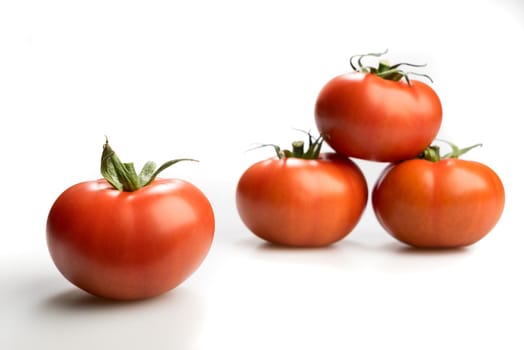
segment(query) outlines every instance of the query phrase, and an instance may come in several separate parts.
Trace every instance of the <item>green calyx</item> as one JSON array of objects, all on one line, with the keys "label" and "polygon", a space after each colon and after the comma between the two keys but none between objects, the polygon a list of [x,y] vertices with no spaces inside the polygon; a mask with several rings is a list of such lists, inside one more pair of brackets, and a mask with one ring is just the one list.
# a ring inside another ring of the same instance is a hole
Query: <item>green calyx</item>
[{"label": "green calyx", "polygon": [[158,175],[161,172],[172,165],[181,161],[197,161],[193,159],[176,159],[168,161],[163,164],[157,169],[155,163],[151,161],[146,162],[138,175],[132,162],[126,163],[121,162],[119,158],[110,146],[107,137],[104,145],[101,160],[101,173],[105,180],[109,182],[115,189],[125,192],[132,192],[151,184]]},{"label": "green calyx", "polygon": [[255,148],[266,147],[273,147],[279,159],[291,158],[295,158],[306,159],[311,160],[318,159],[320,154],[321,148],[324,140],[322,136],[316,137],[318,138],[313,138],[311,134],[307,133],[308,135],[308,146],[305,150],[305,141],[296,141],[292,142],[292,150],[282,149],[278,145],[272,144],[263,144]]},{"label": "green calyx", "polygon": [[418,157],[420,159],[424,159],[433,162],[437,162],[441,160],[453,158],[458,158],[472,149],[483,145],[481,144],[476,144],[462,149],[450,142],[443,140],[438,140],[445,143],[451,147],[451,151],[444,155],[440,155],[440,147],[437,145],[431,145],[426,148]]},{"label": "green calyx", "polygon": [[[420,73],[408,71],[404,71],[401,67],[404,66],[420,68],[426,66],[426,64],[399,63],[392,65],[384,60],[380,60],[377,67],[364,65],[363,60],[364,58],[371,57],[379,58],[386,54],[389,50],[386,50],[382,53],[372,53],[355,55],[350,58],[350,64],[353,70],[359,72],[373,74],[385,80],[400,81],[403,77],[410,86],[411,84],[409,75],[413,75],[425,77],[430,81],[433,82],[430,76]],[[354,60],[356,60],[356,64],[355,66]]]}]

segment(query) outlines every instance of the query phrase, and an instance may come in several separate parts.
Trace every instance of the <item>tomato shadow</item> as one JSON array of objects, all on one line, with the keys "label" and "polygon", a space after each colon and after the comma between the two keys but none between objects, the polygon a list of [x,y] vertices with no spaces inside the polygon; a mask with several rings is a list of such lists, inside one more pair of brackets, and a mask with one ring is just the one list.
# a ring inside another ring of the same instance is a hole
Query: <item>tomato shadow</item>
[{"label": "tomato shadow", "polygon": [[471,247],[440,248],[429,248],[415,247],[398,242],[391,242],[384,245],[384,249],[386,249],[391,252],[398,255],[405,256],[457,256],[466,255],[471,252]]},{"label": "tomato shadow", "polygon": [[237,241],[237,246],[241,247],[243,252],[248,255],[246,258],[253,258],[257,261],[268,263],[281,263],[292,264],[297,263],[305,265],[330,267],[337,268],[344,268],[348,266],[356,267],[362,265],[363,256],[369,253],[371,248],[359,242],[345,239],[330,245],[318,247],[301,247],[282,245],[268,242],[254,238],[247,238]]},{"label": "tomato shadow", "polygon": [[263,241],[256,244],[256,249],[263,252],[320,252],[333,251],[339,249],[336,244],[325,246],[291,246]]},{"label": "tomato shadow", "polygon": [[413,247],[397,241],[390,241],[392,242],[383,243],[381,247],[382,253],[375,262],[375,266],[380,269],[389,273],[401,275],[415,273],[433,273],[437,271],[446,271],[446,269],[455,269],[463,264],[472,253],[471,247],[449,248],[421,248]]},{"label": "tomato shadow", "polygon": [[198,294],[182,285],[173,290],[157,297],[134,301],[120,301],[107,299],[92,295],[74,287],[54,291],[41,299],[32,310],[26,323],[40,337],[45,349],[58,339],[68,347],[76,348],[79,343],[92,345],[92,348],[104,348],[109,344],[114,344],[117,349],[121,347],[139,348],[170,349],[179,347],[186,348],[192,348],[197,341],[203,324],[204,312],[202,302]]},{"label": "tomato shadow", "polygon": [[72,286],[70,288],[59,290],[43,299],[40,305],[42,311],[58,314],[68,313],[83,314],[101,314],[113,312],[129,313],[130,312],[141,312],[145,310],[159,307],[182,308],[193,305],[195,301],[195,296],[191,295],[182,285],[172,290],[158,296],[149,298],[134,300],[118,300],[101,297],[86,292],[76,287]]},{"label": "tomato shadow", "polygon": [[257,237],[251,237],[248,235],[245,237],[236,240],[236,245],[240,246],[244,249],[253,249],[262,252],[293,252],[300,253],[300,252],[313,254],[323,252],[338,251],[343,249],[347,249],[354,248],[352,249],[366,248],[366,246],[350,238],[346,238],[334,243],[322,246],[299,246],[287,245],[266,241]]},{"label": "tomato shadow", "polygon": [[63,290],[55,294],[50,296],[43,302],[42,306],[50,310],[59,311],[83,311],[94,312],[97,310],[107,310],[112,309],[136,307],[140,304],[152,302],[148,299],[133,301],[123,301],[104,298],[87,293],[75,287],[71,287],[70,289]]},{"label": "tomato shadow", "polygon": [[281,244],[270,242],[255,238],[246,238],[241,240],[237,241],[237,245],[242,246],[243,249],[249,249],[256,253],[264,255],[303,255],[314,256],[331,255],[343,252],[349,250],[359,250],[366,249],[366,247],[357,242],[349,240],[342,240],[329,245],[321,246],[294,246]]}]

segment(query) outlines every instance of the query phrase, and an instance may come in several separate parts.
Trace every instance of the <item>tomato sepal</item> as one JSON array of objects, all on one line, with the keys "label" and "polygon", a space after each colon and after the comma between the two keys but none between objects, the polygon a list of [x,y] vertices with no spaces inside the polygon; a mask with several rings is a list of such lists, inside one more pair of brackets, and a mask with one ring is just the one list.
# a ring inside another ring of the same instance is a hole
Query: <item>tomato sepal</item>
[{"label": "tomato sepal", "polygon": [[138,175],[133,162],[122,162],[109,144],[107,137],[103,148],[100,171],[104,179],[116,189],[122,192],[132,192],[144,187],[150,185],[161,172],[171,166],[181,161],[197,161],[196,159],[184,158],[170,160],[164,163],[156,170],[156,162],[150,161],[146,162]]},{"label": "tomato sepal", "polygon": [[293,150],[283,149],[279,146],[275,144],[261,144],[251,150],[256,149],[264,147],[272,147],[275,151],[276,155],[279,159],[292,158],[298,158],[302,159],[315,160],[319,158],[324,139],[322,134],[315,138],[307,131],[308,139],[308,146],[305,150],[305,142],[300,140],[295,141],[291,143]]},{"label": "tomato sepal", "polygon": [[[414,75],[426,78],[431,82],[433,82],[432,78],[426,74],[415,72],[402,70],[401,67],[404,66],[419,68],[426,67],[426,64],[416,64],[405,62],[399,63],[392,65],[386,60],[379,60],[377,67],[365,65],[364,66],[363,59],[367,57],[374,57],[379,58],[386,54],[388,51],[387,49],[381,53],[372,53],[353,55],[350,59],[350,65],[354,71],[362,73],[372,74],[386,80],[399,81],[403,78],[406,80],[407,84],[411,86],[409,75]],[[357,58],[357,63],[352,62]]]},{"label": "tomato sepal", "polygon": [[424,151],[419,154],[418,158],[427,160],[433,162],[437,162],[441,160],[454,158],[458,158],[464,154],[477,147],[481,147],[483,145],[480,143],[464,148],[460,148],[456,145],[448,141],[439,139],[438,141],[446,143],[451,149],[451,151],[443,155],[440,154],[440,146],[434,144],[427,147]]}]

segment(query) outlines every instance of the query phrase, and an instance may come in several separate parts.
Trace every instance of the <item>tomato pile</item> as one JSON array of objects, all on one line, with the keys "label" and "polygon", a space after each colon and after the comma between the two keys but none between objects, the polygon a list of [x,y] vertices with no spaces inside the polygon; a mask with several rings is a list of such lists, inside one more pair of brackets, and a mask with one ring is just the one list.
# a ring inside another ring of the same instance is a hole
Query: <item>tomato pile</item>
[{"label": "tomato pile", "polygon": [[[422,67],[406,63],[391,65],[381,60],[377,67],[364,65],[364,60],[381,54],[352,56],[350,63],[354,71],[331,79],[321,89],[316,101],[314,115],[320,135],[315,138],[308,132],[308,142],[294,141],[290,151],[273,144],[260,145],[272,147],[277,155],[254,164],[241,175],[236,188],[236,206],[241,220],[253,234],[271,243],[289,246],[311,247],[326,246],[341,240],[352,232],[360,220],[368,203],[369,193],[365,176],[353,158],[388,163],[372,189],[371,202],[377,220],[389,234],[405,244],[422,248],[451,248],[467,246],[483,238],[496,224],[502,214],[505,196],[502,181],[492,169],[481,163],[458,158],[477,145],[462,149],[450,143],[451,152],[441,156],[440,148],[433,144],[442,124],[442,105],[436,92],[424,82],[410,79],[412,75],[429,76],[405,71],[401,67]],[[76,184],[65,190],[52,205],[47,220],[47,243],[52,260],[65,278],[78,287],[94,295],[121,300],[141,299],[158,295],[173,289],[191,275],[205,259],[214,238],[215,222],[213,208],[204,194],[191,183],[177,179],[158,179],[159,173],[171,165],[187,159],[177,159],[166,162],[157,169],[153,162],[147,162],[138,174],[132,163],[122,163],[106,140],[101,158],[101,179]],[[320,152],[324,141],[332,148],[333,152]]]},{"label": "tomato pile", "polygon": [[[484,237],[498,222],[504,207],[504,187],[496,173],[487,166],[478,162],[462,160],[460,156],[476,146],[460,149],[450,142],[451,152],[441,157],[439,147],[433,144],[442,124],[442,106],[438,94],[426,83],[410,78],[419,75],[431,80],[428,75],[405,71],[403,67],[421,67],[425,66],[405,63],[391,65],[381,60],[376,67],[363,64],[370,57],[380,58],[386,52],[353,56],[350,61],[353,72],[334,77],[323,86],[316,100],[314,114],[320,137],[313,141],[310,134],[309,150],[304,151],[302,143],[293,143],[293,150],[282,150],[274,144],[277,156],[254,164],[243,173],[237,185],[236,202],[239,215],[246,226],[256,235],[270,242],[291,246],[321,246],[335,243],[349,234],[357,224],[367,204],[368,188],[362,171],[351,158],[389,163],[377,180],[372,191],[372,206],[377,219],[386,231],[401,242],[420,248],[452,248],[470,245]],[[335,152],[326,154],[319,152],[324,140]]]}]

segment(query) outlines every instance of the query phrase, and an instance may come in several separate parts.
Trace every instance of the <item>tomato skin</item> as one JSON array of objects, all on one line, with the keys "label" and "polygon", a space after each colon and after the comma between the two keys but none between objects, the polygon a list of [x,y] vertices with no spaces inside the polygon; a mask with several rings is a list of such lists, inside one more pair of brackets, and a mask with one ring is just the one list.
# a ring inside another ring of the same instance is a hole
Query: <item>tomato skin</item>
[{"label": "tomato skin", "polygon": [[173,179],[156,179],[153,183],[134,192],[121,192],[115,189],[105,180],[85,182],[71,186],[58,197],[49,212],[47,223],[47,243],[53,261],[58,269],[69,281],[89,293],[103,297],[123,300],[140,299],[159,295],[177,286],[196,270],[208,253],[213,239],[215,223],[212,207],[202,192],[189,182]]},{"label": "tomato skin", "polygon": [[442,118],[442,106],[439,98],[432,88],[423,82],[412,80],[410,85],[402,81],[386,80],[372,74],[354,72],[335,77],[322,88],[317,98],[315,109],[315,117],[316,125],[328,144],[337,152],[349,157],[384,162],[395,162],[414,158],[432,142],[440,129]]},{"label": "tomato skin", "polygon": [[256,235],[263,239],[276,244],[308,247],[328,245],[340,240],[349,234],[359,221],[367,202],[368,194],[367,183],[361,171],[353,161],[333,153],[324,153],[316,160],[293,158],[271,158],[254,164],[245,171],[238,182],[236,194],[237,209],[244,224]]},{"label": "tomato skin", "polygon": [[378,220],[381,224],[392,236],[409,245],[424,248],[453,248],[471,245],[484,237],[497,223],[503,211],[505,199],[504,187],[498,175],[491,169],[482,163],[453,158],[441,160],[435,163],[420,159],[411,160],[388,166],[382,173],[374,187],[372,194],[372,204]]}]

